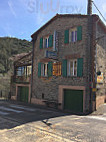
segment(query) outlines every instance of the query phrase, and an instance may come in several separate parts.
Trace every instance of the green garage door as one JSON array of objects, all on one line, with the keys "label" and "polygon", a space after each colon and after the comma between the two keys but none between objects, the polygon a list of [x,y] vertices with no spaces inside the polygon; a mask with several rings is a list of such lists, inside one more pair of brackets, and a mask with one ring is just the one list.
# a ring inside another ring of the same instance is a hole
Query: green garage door
[{"label": "green garage door", "polygon": [[64,92],[64,108],[65,110],[69,110],[73,112],[83,112],[83,91],[81,90],[71,90],[65,89]]},{"label": "green garage door", "polygon": [[28,102],[29,89],[29,87],[19,87],[20,89],[20,101],[24,102]]}]

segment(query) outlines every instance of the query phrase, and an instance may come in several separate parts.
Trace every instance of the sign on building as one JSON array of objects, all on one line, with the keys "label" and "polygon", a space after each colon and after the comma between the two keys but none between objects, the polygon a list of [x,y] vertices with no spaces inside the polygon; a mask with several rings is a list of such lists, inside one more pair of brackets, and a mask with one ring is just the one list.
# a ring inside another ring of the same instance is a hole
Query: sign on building
[{"label": "sign on building", "polygon": [[103,83],[103,71],[100,76],[99,74],[97,77],[97,83]]},{"label": "sign on building", "polygon": [[45,58],[57,59],[57,52],[51,51],[46,50],[45,56],[47,57]]},{"label": "sign on building", "polygon": [[54,31],[54,35],[53,44],[53,51],[58,51],[58,38],[59,40],[58,36],[58,32],[56,31]]}]

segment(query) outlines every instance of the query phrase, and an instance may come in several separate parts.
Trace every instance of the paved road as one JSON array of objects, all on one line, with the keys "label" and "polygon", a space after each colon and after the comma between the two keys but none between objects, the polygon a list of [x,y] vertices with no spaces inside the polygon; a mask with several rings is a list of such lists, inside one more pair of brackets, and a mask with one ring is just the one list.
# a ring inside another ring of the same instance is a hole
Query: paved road
[{"label": "paved road", "polygon": [[[20,104],[9,102],[4,101],[0,101],[0,142],[46,142],[44,141],[51,142],[105,142],[106,140],[106,113],[105,111],[103,115],[96,115],[82,116],[72,115],[50,109],[46,109],[41,107],[35,106],[31,106]],[[104,105],[104,110],[106,110],[106,105]]]}]

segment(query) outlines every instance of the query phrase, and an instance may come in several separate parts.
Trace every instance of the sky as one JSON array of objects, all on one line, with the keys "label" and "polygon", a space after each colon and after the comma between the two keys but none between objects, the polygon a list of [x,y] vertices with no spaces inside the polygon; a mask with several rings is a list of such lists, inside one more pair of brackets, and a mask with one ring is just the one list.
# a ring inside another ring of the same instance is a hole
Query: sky
[{"label": "sky", "polygon": [[[0,37],[6,37],[4,36],[15,37],[21,39],[25,39],[31,41],[31,34],[32,34],[36,31],[42,26],[50,19],[58,13],[61,14],[86,14],[87,12],[87,2],[88,0],[47,0],[0,0]],[[105,18],[106,18],[106,0],[94,0],[95,3]],[[98,12],[93,5],[93,14],[97,14],[100,16]]]}]

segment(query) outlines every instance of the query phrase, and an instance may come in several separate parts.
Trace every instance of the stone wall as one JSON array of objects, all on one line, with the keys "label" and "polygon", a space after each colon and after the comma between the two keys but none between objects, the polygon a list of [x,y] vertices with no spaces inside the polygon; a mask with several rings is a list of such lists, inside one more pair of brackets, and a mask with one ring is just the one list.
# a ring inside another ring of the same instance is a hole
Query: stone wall
[{"label": "stone wall", "polygon": [[12,82],[10,90],[11,92],[11,96],[16,96],[16,85],[17,84],[13,83]]}]

